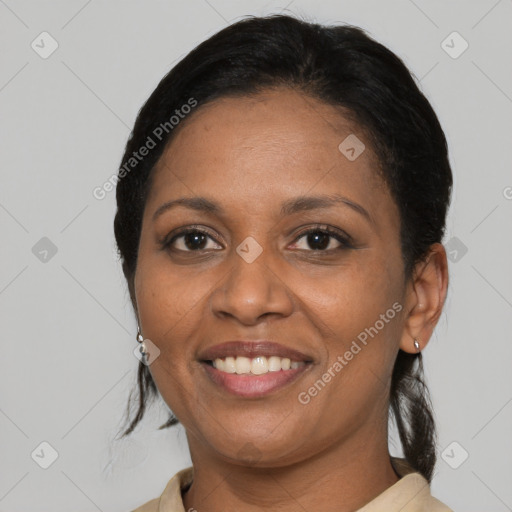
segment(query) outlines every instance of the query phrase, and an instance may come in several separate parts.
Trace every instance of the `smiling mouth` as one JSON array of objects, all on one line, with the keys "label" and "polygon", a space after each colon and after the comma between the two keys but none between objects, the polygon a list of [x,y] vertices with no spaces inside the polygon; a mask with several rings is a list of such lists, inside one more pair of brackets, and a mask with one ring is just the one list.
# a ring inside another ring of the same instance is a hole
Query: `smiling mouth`
[{"label": "smiling mouth", "polygon": [[202,360],[201,364],[210,381],[224,391],[245,399],[260,399],[277,392],[303,376],[313,366],[312,361],[293,361],[288,358],[258,356],[251,359],[243,356],[235,357],[218,358],[214,360]]},{"label": "smiling mouth", "polygon": [[289,358],[276,356],[257,356],[253,358],[249,358],[244,356],[239,356],[235,357],[217,358],[213,360],[202,361],[223,373],[251,376],[263,375],[268,373],[292,370],[302,367],[311,362],[309,361],[294,361]]},{"label": "smiling mouth", "polygon": [[199,353],[197,358],[209,382],[218,389],[243,398],[262,398],[290,385],[306,374],[314,365],[314,358],[296,349],[271,341],[262,340],[254,341],[239,341],[226,342],[212,346]]}]

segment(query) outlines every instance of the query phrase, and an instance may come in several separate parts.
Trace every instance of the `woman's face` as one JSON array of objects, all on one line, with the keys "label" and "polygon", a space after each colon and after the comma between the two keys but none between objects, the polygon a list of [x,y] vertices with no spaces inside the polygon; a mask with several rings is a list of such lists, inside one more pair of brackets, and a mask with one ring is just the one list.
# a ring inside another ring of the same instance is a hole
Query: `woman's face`
[{"label": "woman's face", "polygon": [[[330,106],[290,89],[272,90],[250,98],[224,98],[201,107],[180,128],[154,170],[152,186],[145,207],[134,288],[142,334],[161,350],[149,369],[164,400],[186,428],[191,450],[232,462],[279,466],[305,459],[348,439],[360,444],[387,429],[389,381],[404,329],[406,289],[399,236],[399,212],[384,183],[379,178],[376,159],[362,131]],[[281,346],[227,344],[212,354],[211,349],[234,340],[253,342],[271,341]],[[210,203],[178,204],[159,209],[169,201],[202,197]],[[300,362],[297,368],[287,370],[286,358]],[[217,356],[224,361],[216,368],[206,361]],[[192,228],[197,232],[182,234],[184,228]],[[248,370],[250,374],[229,373]],[[326,199],[345,198],[327,203]]]}]

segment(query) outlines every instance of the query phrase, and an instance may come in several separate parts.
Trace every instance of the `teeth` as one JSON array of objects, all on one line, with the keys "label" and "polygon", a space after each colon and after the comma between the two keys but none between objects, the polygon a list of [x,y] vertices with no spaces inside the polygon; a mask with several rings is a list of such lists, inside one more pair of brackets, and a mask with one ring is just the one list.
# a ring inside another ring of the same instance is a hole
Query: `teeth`
[{"label": "teeth", "polygon": [[271,356],[268,360],[268,369],[270,372],[279,371],[282,369],[281,360],[281,358],[275,356]]},{"label": "teeth", "polygon": [[229,373],[259,375],[265,374],[269,372],[284,371],[291,369],[295,369],[305,365],[304,361],[292,361],[288,358],[283,358],[276,356],[267,357],[263,356],[258,356],[252,359],[242,356],[236,357],[227,357],[224,359],[218,358],[213,361],[213,365],[217,370]]},{"label": "teeth", "polygon": [[251,370],[250,370],[252,374],[259,375],[266,373],[268,373],[268,365],[267,358],[263,356],[259,357],[257,357],[253,359],[252,358],[251,366]]},{"label": "teeth", "polygon": [[215,366],[218,370],[223,371],[225,371],[225,368],[226,364],[224,360],[220,359],[216,359],[215,362]]},{"label": "teeth", "polygon": [[[221,370],[229,373],[236,373],[235,357],[227,357],[224,361],[224,368]],[[216,362],[221,362],[222,365],[222,359],[217,359]]]},{"label": "teeth", "polygon": [[237,375],[238,374],[243,374],[250,373],[251,371],[251,361],[249,358],[245,357],[237,357],[235,361],[235,366]]}]

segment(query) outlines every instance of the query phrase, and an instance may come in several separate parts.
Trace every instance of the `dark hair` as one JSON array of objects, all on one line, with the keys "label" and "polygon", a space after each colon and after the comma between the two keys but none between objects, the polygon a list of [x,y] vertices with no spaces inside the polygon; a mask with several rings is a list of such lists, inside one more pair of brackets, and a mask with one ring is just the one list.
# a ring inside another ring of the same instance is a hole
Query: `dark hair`
[{"label": "dark hair", "polygon": [[[324,26],[283,15],[248,17],[225,28],[196,47],[163,78],[139,112],[124,153],[116,191],[117,209],[114,223],[115,235],[132,302],[135,308],[134,281],[142,219],[147,193],[151,185],[151,172],[171,137],[190,117],[176,125],[169,119],[193,99],[200,106],[219,97],[251,95],[273,87],[290,87],[339,108],[364,131],[380,163],[380,171],[400,212],[400,236],[405,278],[410,278],[417,263],[425,259],[432,244],[442,241],[452,185],[452,177],[445,136],[434,111],[400,58],[370,37],[360,28],[348,25]],[[421,352],[412,354],[399,350],[392,375],[389,410],[396,423],[406,460],[430,482],[436,462],[436,431],[428,390],[424,382]],[[148,369],[141,361],[138,372],[139,407],[136,415],[123,436],[130,434],[143,417],[147,399],[152,399],[159,393]],[[133,161],[133,154],[150,139],[159,141],[144,159]],[[170,418],[160,429],[176,424],[178,419],[171,413]],[[126,411],[129,417],[132,394]]]}]

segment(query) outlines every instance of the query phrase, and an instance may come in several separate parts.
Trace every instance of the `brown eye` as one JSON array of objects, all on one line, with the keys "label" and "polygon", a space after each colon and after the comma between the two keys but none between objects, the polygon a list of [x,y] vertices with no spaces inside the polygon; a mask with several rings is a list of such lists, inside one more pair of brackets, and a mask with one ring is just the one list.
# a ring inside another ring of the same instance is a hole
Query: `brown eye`
[{"label": "brown eye", "polygon": [[[298,240],[304,239],[306,247],[298,248],[302,250],[310,250],[323,252],[327,252],[347,247],[351,247],[349,243],[348,237],[340,233],[329,228],[312,228],[300,234],[295,240],[294,245],[297,245]],[[337,241],[339,245],[335,245]]]},{"label": "brown eye", "polygon": [[215,241],[206,231],[195,229],[186,229],[173,236],[169,241],[164,243],[164,247],[179,251],[188,252],[196,252],[204,250],[223,248],[217,244],[217,247],[208,247],[208,240]]}]

